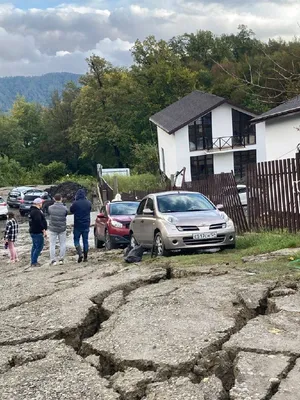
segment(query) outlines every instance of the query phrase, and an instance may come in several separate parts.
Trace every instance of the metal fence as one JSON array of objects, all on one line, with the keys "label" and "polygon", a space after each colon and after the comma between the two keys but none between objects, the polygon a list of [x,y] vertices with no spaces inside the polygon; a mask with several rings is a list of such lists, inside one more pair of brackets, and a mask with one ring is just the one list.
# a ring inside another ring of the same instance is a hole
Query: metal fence
[{"label": "metal fence", "polygon": [[300,197],[300,154],[295,157],[297,158],[259,163],[257,165],[249,166],[247,171],[248,203],[248,221],[251,230],[287,230],[295,233],[300,231],[300,214],[299,216],[300,205],[299,201]]}]

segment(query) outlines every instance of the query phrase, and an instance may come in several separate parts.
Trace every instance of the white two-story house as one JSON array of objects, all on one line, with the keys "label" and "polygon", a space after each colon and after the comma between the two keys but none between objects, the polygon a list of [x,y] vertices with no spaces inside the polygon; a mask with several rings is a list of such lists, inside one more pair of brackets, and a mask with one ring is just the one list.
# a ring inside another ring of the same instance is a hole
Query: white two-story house
[{"label": "white two-story house", "polygon": [[195,91],[150,117],[150,121],[155,124],[157,128],[160,168],[169,178],[185,167],[186,171],[185,177],[186,181],[198,180],[208,175],[234,171],[237,180],[242,181],[245,177],[247,164],[257,162],[256,125],[249,123],[256,115],[232,104],[227,99],[199,91]]}]

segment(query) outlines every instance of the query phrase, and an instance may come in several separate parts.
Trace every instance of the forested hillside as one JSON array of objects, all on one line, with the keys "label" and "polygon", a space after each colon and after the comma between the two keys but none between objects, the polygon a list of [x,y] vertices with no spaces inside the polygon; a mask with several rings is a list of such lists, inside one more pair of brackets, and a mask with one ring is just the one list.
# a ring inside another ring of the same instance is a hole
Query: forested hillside
[{"label": "forested hillside", "polygon": [[3,112],[8,111],[12,106],[18,95],[23,96],[30,102],[36,102],[45,105],[49,104],[52,93],[56,90],[61,93],[66,83],[72,81],[78,83],[80,75],[65,72],[61,73],[49,73],[41,76],[23,77],[25,76],[5,77],[0,78],[0,110]]},{"label": "forested hillside", "polygon": [[156,130],[149,122],[149,117],[163,108],[196,89],[226,97],[236,104],[254,111],[259,114],[300,93],[300,41],[296,38],[288,43],[282,40],[270,40],[266,43],[256,39],[254,33],[245,26],[241,26],[236,34],[216,36],[207,30],[175,37],[166,42],[151,36],[142,41],[137,40],[132,50],[133,64],[130,68],[115,67],[103,58],[92,56],[88,59],[88,73],[80,79],[81,87],[70,83],[61,94],[55,91],[48,107],[42,107],[38,104],[30,103],[33,97],[18,98],[9,113],[0,117],[0,178],[6,179],[11,170],[10,180],[26,175],[28,181],[45,170],[47,175],[54,170],[56,175],[65,173],[94,174],[97,162],[106,167],[130,167],[139,173],[158,172],[158,160],[156,142]]}]

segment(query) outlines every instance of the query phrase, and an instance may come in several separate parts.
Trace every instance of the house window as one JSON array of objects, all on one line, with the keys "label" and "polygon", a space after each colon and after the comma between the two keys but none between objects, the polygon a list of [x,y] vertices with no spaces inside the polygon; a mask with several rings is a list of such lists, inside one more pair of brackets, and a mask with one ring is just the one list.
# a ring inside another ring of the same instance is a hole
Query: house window
[{"label": "house window", "polygon": [[247,165],[256,163],[256,150],[252,150],[248,151],[244,151],[234,152],[234,169],[236,178],[242,180],[246,177]]},{"label": "house window", "polygon": [[233,136],[234,136],[233,143],[236,145],[252,145],[256,143],[256,130],[255,125],[250,125],[250,122],[253,117],[244,113],[240,112],[236,110],[232,109]]},{"label": "house window", "polygon": [[190,123],[188,127],[189,131],[189,146],[191,151],[201,150],[211,148],[212,142],[212,130],[211,113],[209,113],[204,116]]},{"label": "house window", "polygon": [[162,147],[161,149],[162,165],[162,169],[165,174],[166,172],[165,157],[164,149]]},{"label": "house window", "polygon": [[213,159],[213,155],[206,155],[202,156],[190,157],[191,163],[191,171],[192,181],[203,179],[209,175],[213,175],[214,173]]}]

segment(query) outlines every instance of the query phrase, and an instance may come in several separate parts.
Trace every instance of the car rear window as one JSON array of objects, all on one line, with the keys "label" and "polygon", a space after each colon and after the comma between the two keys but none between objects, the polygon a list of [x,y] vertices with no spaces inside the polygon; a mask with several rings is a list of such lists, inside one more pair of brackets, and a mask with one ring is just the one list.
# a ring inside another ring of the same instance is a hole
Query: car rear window
[{"label": "car rear window", "polygon": [[27,194],[24,196],[24,200],[31,201],[35,200],[37,198],[42,196],[42,193],[40,192],[36,193],[33,193]]},{"label": "car rear window", "polygon": [[111,203],[109,207],[110,215],[135,215],[139,204],[138,202],[121,202],[119,203]]},{"label": "car rear window", "polygon": [[197,193],[183,194],[178,193],[176,194],[170,194],[157,196],[157,202],[159,211],[163,213],[186,212],[199,211],[203,211],[212,210],[216,208],[202,195]]}]

